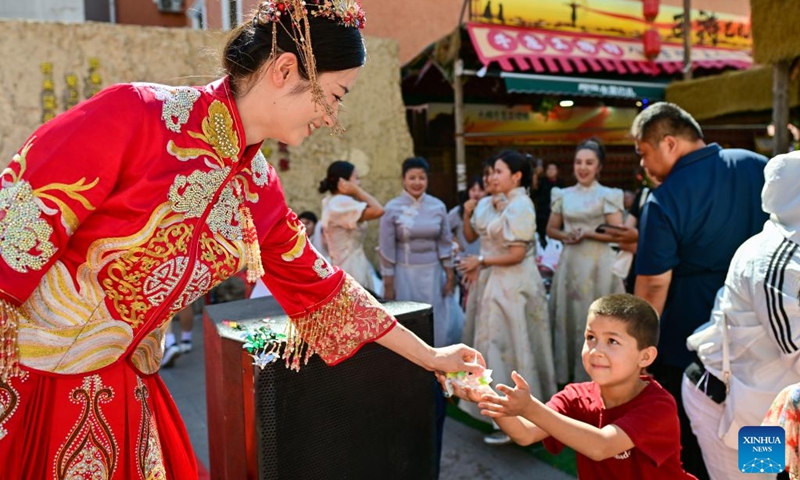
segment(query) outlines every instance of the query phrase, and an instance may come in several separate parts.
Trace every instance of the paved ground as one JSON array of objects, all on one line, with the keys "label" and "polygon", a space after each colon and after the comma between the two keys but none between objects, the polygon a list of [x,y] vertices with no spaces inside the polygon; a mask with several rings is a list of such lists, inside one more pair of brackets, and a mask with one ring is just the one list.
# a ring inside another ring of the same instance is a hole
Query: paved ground
[{"label": "paved ground", "polygon": [[[440,480],[513,480],[517,479],[570,480],[574,478],[534,458],[529,454],[513,446],[489,447],[482,443],[482,433],[449,417],[445,424]],[[172,369],[163,369],[161,373],[182,415],[198,459],[208,467],[208,443],[202,325],[201,317],[197,315],[193,335],[193,351],[179,358]]]}]

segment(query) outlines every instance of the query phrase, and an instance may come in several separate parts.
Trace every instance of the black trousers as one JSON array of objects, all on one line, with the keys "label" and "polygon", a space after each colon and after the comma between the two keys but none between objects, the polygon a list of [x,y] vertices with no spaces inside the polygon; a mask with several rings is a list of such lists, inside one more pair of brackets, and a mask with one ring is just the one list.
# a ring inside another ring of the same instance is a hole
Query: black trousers
[{"label": "black trousers", "polygon": [[680,422],[681,438],[681,458],[684,470],[696,476],[698,480],[710,480],[708,475],[697,440],[691,428],[690,422],[683,407],[681,390],[684,368],[677,367],[661,364],[653,364],[648,369],[655,379],[675,398]]}]

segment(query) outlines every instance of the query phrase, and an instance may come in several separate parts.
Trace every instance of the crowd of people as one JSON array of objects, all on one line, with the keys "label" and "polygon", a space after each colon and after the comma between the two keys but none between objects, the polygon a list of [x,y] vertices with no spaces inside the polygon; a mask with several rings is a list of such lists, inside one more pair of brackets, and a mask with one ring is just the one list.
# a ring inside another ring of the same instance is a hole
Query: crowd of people
[{"label": "crowd of people", "polygon": [[[649,184],[637,192],[625,192],[599,183],[605,156],[603,145],[593,138],[577,145],[573,165],[574,186],[563,187],[554,164],[538,170],[529,156],[508,149],[485,161],[483,177],[472,178],[462,202],[447,214],[442,203],[426,194],[427,163],[416,157],[403,163],[403,195],[390,201],[380,222],[380,262],[388,299],[423,301],[434,306],[435,344],[443,345],[461,340],[482,353],[503,393],[458,391],[463,400],[460,408],[492,424],[497,430],[484,439],[488,444],[530,443],[554,436],[548,446],[566,444],[579,451],[579,471],[598,473],[592,439],[606,438],[615,448],[604,449],[599,463],[637,448],[630,477],[591,476],[600,478],[661,478],[685,471],[680,478],[727,479],[743,475],[738,468],[736,438],[740,426],[760,424],[780,390],[800,381],[796,354],[800,340],[793,325],[800,312],[797,234],[800,223],[800,155],[792,154],[771,160],[751,152],[707,144],[698,123],[678,106],[662,102],[651,106],[638,115],[630,131]],[[606,422],[573,410],[575,398],[591,398],[606,409],[625,404],[618,428],[608,431]],[[548,295],[536,263],[537,253],[552,241],[564,245]],[[561,419],[545,419],[527,400],[548,402],[550,410],[595,426],[598,430],[572,435]],[[654,405],[662,401],[671,421],[647,432],[641,431]],[[459,279],[461,310],[454,296],[455,277]],[[410,286],[399,272],[415,269]],[[657,477],[643,464],[663,466]],[[620,352],[632,344],[629,358]],[[509,416],[525,418],[509,423]],[[549,213],[545,223],[538,215]]]},{"label": "crowd of people", "polygon": [[[197,468],[183,423],[157,371],[191,349],[191,303],[244,267],[248,281],[262,280],[291,318],[290,338],[280,358],[296,370],[314,353],[333,366],[372,340],[446,380],[446,373],[465,372],[479,377],[488,366],[494,370],[495,387],[456,386],[462,409],[495,425],[487,444],[543,442],[552,452],[568,446],[576,450],[581,478],[730,479],[741,477],[734,438],[740,426],[774,422],[786,428],[791,473],[797,475],[800,320],[800,153],[773,158],[707,143],[697,122],[677,105],[656,102],[637,115],[630,133],[653,188],[632,196],[599,183],[606,153],[598,140],[586,140],[575,147],[572,187],[561,184],[555,165],[538,166],[525,154],[507,149],[488,159],[459,206],[451,210],[428,193],[429,162],[419,157],[406,158],[399,173],[403,190],[384,206],[362,187],[353,163],[333,161],[318,189],[324,196],[320,216],[294,213],[286,204],[278,176],[259,151],[265,138],[296,146],[323,125],[339,134],[338,109],[366,60],[361,7],[314,1],[261,2],[251,19],[234,30],[224,50],[223,78],[203,87],[174,87],[143,83],[115,85],[41,126],[0,176],[0,478],[197,478]],[[375,298],[423,302],[433,306],[433,338],[430,346],[397,322]],[[541,276],[536,252],[554,241],[564,246],[549,293]],[[363,247],[367,221],[380,221],[377,270]],[[169,332],[174,315],[181,319],[181,339]],[[443,398],[437,399],[441,433]]]}]

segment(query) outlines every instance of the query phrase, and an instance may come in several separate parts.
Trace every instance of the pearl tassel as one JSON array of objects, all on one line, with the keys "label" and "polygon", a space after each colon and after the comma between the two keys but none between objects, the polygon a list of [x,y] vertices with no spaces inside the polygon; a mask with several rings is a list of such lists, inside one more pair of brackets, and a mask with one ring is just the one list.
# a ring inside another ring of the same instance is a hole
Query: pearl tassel
[{"label": "pearl tassel", "polygon": [[254,283],[263,276],[265,272],[262,264],[260,248],[258,240],[258,235],[249,208],[242,203],[239,206],[239,221],[241,229],[243,242],[244,240],[247,265],[247,282]]},{"label": "pearl tassel", "polygon": [[19,352],[17,334],[19,319],[19,315],[16,308],[12,305],[4,300],[0,299],[0,381],[6,383],[10,377],[18,377],[21,373],[19,366]]}]

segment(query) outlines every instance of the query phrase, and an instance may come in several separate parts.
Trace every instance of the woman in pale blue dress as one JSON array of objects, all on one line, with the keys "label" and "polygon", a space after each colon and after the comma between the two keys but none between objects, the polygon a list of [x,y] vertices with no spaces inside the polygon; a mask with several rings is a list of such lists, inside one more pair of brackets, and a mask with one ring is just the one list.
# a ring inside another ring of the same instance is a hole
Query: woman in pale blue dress
[{"label": "woman in pale blue dress", "polygon": [[380,296],[382,289],[374,269],[364,251],[363,244],[366,233],[367,221],[379,218],[384,213],[384,209],[374,197],[361,188],[357,171],[352,163],[344,161],[335,161],[328,168],[326,178],[320,182],[319,191],[327,194],[322,201],[321,235],[331,263],[338,266],[365,288]]},{"label": "woman in pale blue dress", "polygon": [[558,383],[580,382],[590,380],[581,362],[581,353],[584,340],[585,321],[590,304],[599,297],[615,293],[624,293],[623,279],[612,272],[612,267],[616,259],[616,254],[608,244],[615,241],[610,235],[596,232],[596,228],[602,224],[622,225],[623,190],[603,186],[597,181],[605,156],[604,148],[596,140],[587,140],[577,146],[574,163],[574,173],[578,183],[566,189],[553,188],[551,192],[551,210],[547,234],[550,238],[562,241],[564,245],[554,277],[550,293],[550,314],[554,327],[554,351],[556,355],[556,371]]},{"label": "woman in pale blue dress", "polygon": [[444,203],[426,193],[428,182],[427,178],[429,167],[426,161],[418,156],[406,160],[403,164],[403,193],[386,204],[386,212],[381,219],[379,246],[385,298],[426,303],[433,306],[434,320],[434,345],[441,346],[460,342],[463,325],[463,313],[454,296],[455,279],[452,264],[452,236]]}]

